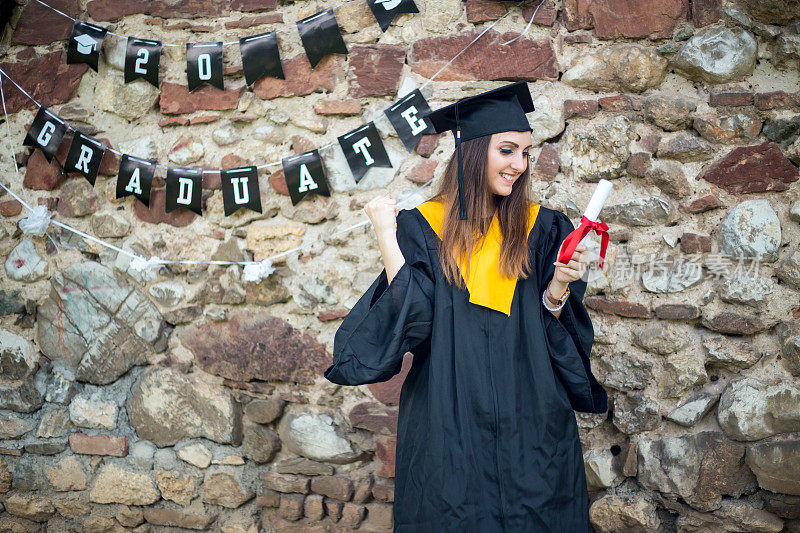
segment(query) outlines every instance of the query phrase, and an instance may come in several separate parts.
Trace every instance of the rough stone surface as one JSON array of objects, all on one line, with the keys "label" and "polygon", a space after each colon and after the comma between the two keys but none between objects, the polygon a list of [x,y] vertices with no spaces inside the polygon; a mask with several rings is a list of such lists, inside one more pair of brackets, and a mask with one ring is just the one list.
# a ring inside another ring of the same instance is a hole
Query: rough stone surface
[{"label": "rough stone surface", "polygon": [[655,401],[645,396],[640,392],[616,395],[613,400],[613,423],[616,428],[622,432],[628,434],[635,434],[656,429],[660,424],[661,419],[659,406]]},{"label": "rough stone surface", "polygon": [[369,96],[395,95],[399,86],[407,49],[405,45],[370,44],[355,46],[349,50],[349,65],[353,75],[351,79],[348,94],[354,98]]},{"label": "rough stone surface", "polygon": [[[619,37],[636,38],[646,37],[663,39],[671,37],[676,23],[685,18],[689,10],[688,3],[684,0],[659,0],[646,4],[630,4],[620,0],[606,0],[598,2],[583,0],[576,0],[564,3],[564,13],[567,29],[571,31],[594,28],[596,37],[603,39],[611,39]],[[626,13],[624,17],[619,16],[622,12]]]},{"label": "rough stone surface", "polygon": [[243,486],[240,481],[234,473],[226,471],[219,470],[206,474],[202,487],[202,499],[205,503],[234,509],[239,507],[254,497],[254,493]]},{"label": "rough stone surface", "polygon": [[198,481],[196,477],[190,474],[176,470],[156,469],[155,474],[156,483],[163,499],[173,501],[183,506],[187,506],[197,494],[198,488]]},{"label": "rough stone surface", "polygon": [[259,79],[254,85],[254,93],[260,98],[266,100],[278,97],[301,96],[317,92],[333,92],[337,77],[337,73],[341,68],[341,58],[332,54],[325,57],[312,69],[305,55],[301,54],[281,61],[285,76],[284,80],[265,76]]},{"label": "rough stone surface", "polygon": [[322,414],[303,413],[298,415],[284,415],[279,426],[279,434],[284,447],[289,451],[315,461],[321,461],[339,464],[346,464],[356,460],[361,455],[347,439],[341,436],[341,432],[335,425],[330,415]]},{"label": "rough stone surface", "polygon": [[757,53],[757,43],[751,34],[745,30],[720,26],[716,26],[706,29],[693,36],[670,61],[671,66],[677,71],[691,80],[696,80],[714,84],[740,80],[752,73],[755,66]]},{"label": "rough stone surface", "polygon": [[[85,64],[66,64],[66,51],[60,50],[55,52],[45,53],[27,61],[15,61],[7,63],[0,63],[0,67],[5,72],[29,93],[31,97],[43,105],[48,106],[64,103],[71,99],[77,88],[84,73],[90,68]],[[34,109],[35,105],[25,96],[17,90],[6,91],[6,101],[8,113],[15,113],[24,108]],[[63,29],[64,19],[47,8],[38,4],[33,7],[46,11],[49,16],[55,16]],[[71,34],[71,24],[67,24],[65,38]],[[39,24],[44,28],[45,23],[33,22],[34,19],[28,19],[30,23]],[[49,44],[54,40],[46,37],[44,43]],[[43,21],[43,13],[37,16]],[[41,76],[45,71],[48,76]],[[71,4],[75,0],[69,0]]]},{"label": "rough stone surface", "polygon": [[762,121],[745,114],[733,114],[727,115],[705,114],[694,117],[693,127],[702,137],[712,142],[726,144],[748,143],[756,139],[761,129]]},{"label": "rough stone surface", "polygon": [[5,270],[8,277],[14,280],[29,283],[34,282],[45,277],[48,271],[48,266],[47,261],[40,256],[35,247],[32,241],[27,238],[23,238],[9,254],[5,264]]},{"label": "rough stone surface", "polygon": [[243,452],[246,457],[251,459],[257,463],[262,464],[271,462],[281,445],[279,437],[271,430],[262,426],[253,425],[247,427],[244,432],[243,445]]},{"label": "rough stone surface", "polygon": [[575,179],[591,182],[596,182],[603,178],[608,179],[616,178],[622,175],[630,155],[629,144],[632,138],[629,120],[621,115],[610,119],[603,123],[586,127],[575,128],[568,131],[560,154],[561,166],[565,174]]},{"label": "rough stone surface", "polygon": [[758,257],[765,262],[773,262],[777,260],[777,255],[781,240],[781,229],[780,222],[769,201],[765,199],[745,201],[732,208],[721,223],[719,232],[720,244],[720,252],[735,256]]},{"label": "rough stone surface", "polygon": [[119,413],[119,409],[116,403],[105,398],[102,391],[98,390],[90,395],[85,393],[76,396],[69,405],[70,421],[78,427],[114,430],[117,426],[117,420]]},{"label": "rough stone surface", "polygon": [[747,448],[746,462],[757,478],[759,486],[767,490],[777,493],[800,495],[800,453],[800,440],[793,438],[787,438],[780,440],[771,439],[767,441],[750,444]]},{"label": "rough stone surface", "polygon": [[788,189],[790,183],[796,182],[798,178],[798,170],[782,153],[779,146],[771,142],[754,146],[734,148],[730,153],[704,170],[700,177],[724,189],[732,194],[738,194],[757,193],[771,191],[784,191]]},{"label": "rough stone surface", "polygon": [[658,145],[657,156],[662,159],[673,159],[684,163],[707,160],[713,157],[714,149],[712,145],[704,139],[688,133],[681,132],[669,137],[663,137]]},{"label": "rough stone surface", "polygon": [[65,456],[55,465],[47,470],[46,474],[50,482],[55,490],[60,492],[69,491],[80,491],[87,488],[88,478],[83,466],[75,456]]},{"label": "rough stone surface", "polygon": [[561,77],[561,81],[573,87],[597,91],[610,92],[614,91],[640,93],[646,90],[660,85],[666,75],[667,60],[661,57],[655,50],[635,44],[615,44],[595,52],[590,52],[580,56]]},{"label": "rough stone surface", "polygon": [[[501,34],[490,29],[481,39],[463,53],[445,70],[437,77],[437,81],[495,80],[516,79],[533,81],[540,79],[557,79],[558,73],[554,50],[549,40],[520,39],[507,46],[501,46],[518,35],[511,32]],[[426,78],[430,78],[450,60],[476,38],[478,30],[449,36],[424,38],[414,41],[408,53],[407,61],[412,71]]]},{"label": "rough stone surface", "polygon": [[180,330],[178,334],[182,342],[195,356],[198,365],[207,372],[238,381],[249,381],[255,379],[267,381],[277,380],[310,383],[329,365],[331,360],[326,348],[307,335],[301,333],[279,318],[262,315],[239,314],[232,317],[229,321],[188,327]]},{"label": "rough stone surface", "polygon": [[257,399],[251,401],[245,406],[244,411],[248,419],[257,424],[268,424],[280,417],[283,412],[285,404],[283,400],[276,398],[261,400]]},{"label": "rough stone surface", "polygon": [[149,505],[159,500],[160,494],[153,480],[148,474],[136,472],[121,468],[113,464],[105,464],[98,474],[92,487],[89,497],[92,502],[101,504],[114,503],[120,503],[128,505]]},{"label": "rough stone surface", "polygon": [[754,482],[754,476],[745,463],[745,447],[740,444],[727,441],[721,433],[708,431],[681,437],[667,437],[657,440],[643,439],[638,442],[638,480],[646,488],[681,497],[697,509],[707,511],[718,508],[721,504],[723,495],[740,496]]},{"label": "rough stone surface", "polygon": [[610,205],[604,208],[605,219],[610,222],[616,222],[632,226],[651,226],[664,224],[672,219],[675,215],[673,206],[667,199],[655,196],[649,196],[614,205]]},{"label": "rough stone surface", "polygon": [[779,434],[800,431],[800,388],[787,383],[770,384],[751,378],[745,378],[731,383],[725,390],[720,398],[717,416],[721,428],[730,439],[740,441],[755,441]]},{"label": "rough stone surface", "polygon": [[86,262],[72,265],[52,277],[50,295],[38,309],[37,344],[44,354],[55,361],[62,361],[75,371],[78,380],[96,384],[109,384],[136,365],[144,363],[147,354],[160,347],[165,343],[162,317],[154,306],[131,282],[129,278],[95,262]]},{"label": "rough stone surface", "polygon": [[656,506],[652,500],[640,493],[636,494],[606,495],[593,502],[590,507],[589,512],[590,521],[596,530],[602,533],[610,533],[624,531],[631,533],[644,533],[659,530],[660,520],[656,511]]},{"label": "rough stone surface", "polygon": [[241,441],[241,411],[228,389],[211,384],[194,375],[184,376],[170,369],[157,367],[146,370],[133,386],[127,406],[131,424],[135,429],[139,437],[149,440],[159,446],[173,445],[183,438],[204,437],[216,442],[236,444]]},{"label": "rough stone surface", "polygon": [[703,346],[707,349],[706,365],[713,367],[719,367],[738,371],[752,366],[760,359],[762,354],[759,352],[748,342],[731,339],[722,335],[708,335],[703,338]]},{"label": "rough stone surface", "polygon": [[235,108],[238,102],[241,90],[221,90],[215,87],[205,85],[189,93],[187,86],[166,82],[161,85],[161,91],[159,99],[159,106],[162,114],[178,114],[191,113],[202,110],[207,111],[221,111]]},{"label": "rough stone surface", "polygon": [[697,106],[697,102],[693,100],[674,93],[657,93],[647,98],[644,102],[643,110],[646,118],[661,128],[667,131],[677,131],[691,126],[693,114]]}]

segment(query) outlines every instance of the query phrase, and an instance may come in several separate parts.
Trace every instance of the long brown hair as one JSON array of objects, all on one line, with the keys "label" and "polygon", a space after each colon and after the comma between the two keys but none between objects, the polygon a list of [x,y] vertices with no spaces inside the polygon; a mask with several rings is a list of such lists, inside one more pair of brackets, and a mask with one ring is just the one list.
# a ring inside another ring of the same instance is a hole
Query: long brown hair
[{"label": "long brown hair", "polygon": [[457,173],[457,157],[455,153],[450,158],[440,181],[439,191],[432,199],[443,202],[445,207],[442,235],[442,245],[439,250],[440,260],[447,282],[462,288],[466,288],[457,264],[464,258],[469,269],[468,259],[488,231],[493,214],[497,211],[502,240],[499,264],[501,272],[509,278],[526,279],[532,272],[528,250],[527,218],[531,201],[528,196],[530,179],[529,165],[513,185],[512,192],[508,196],[496,195],[489,191],[486,171],[491,135],[462,142],[464,193],[467,210],[467,220],[459,220],[459,209]]}]

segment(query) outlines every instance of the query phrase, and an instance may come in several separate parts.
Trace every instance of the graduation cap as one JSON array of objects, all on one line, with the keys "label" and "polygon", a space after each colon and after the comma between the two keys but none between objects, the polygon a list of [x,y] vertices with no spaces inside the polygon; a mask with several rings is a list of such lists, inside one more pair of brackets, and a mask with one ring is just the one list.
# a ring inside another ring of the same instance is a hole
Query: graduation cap
[{"label": "graduation cap", "polygon": [[511,131],[533,131],[525,115],[535,110],[526,81],[520,81],[470,97],[464,98],[450,105],[431,112],[425,116],[432,124],[436,134],[450,130],[454,134],[457,153],[460,220],[467,220],[466,204],[464,196],[463,171],[461,142],[496,133]]},{"label": "graduation cap", "polygon": [[77,44],[77,50],[79,53],[87,55],[93,52],[95,47],[97,46],[97,40],[86,34],[81,34],[74,38]]}]

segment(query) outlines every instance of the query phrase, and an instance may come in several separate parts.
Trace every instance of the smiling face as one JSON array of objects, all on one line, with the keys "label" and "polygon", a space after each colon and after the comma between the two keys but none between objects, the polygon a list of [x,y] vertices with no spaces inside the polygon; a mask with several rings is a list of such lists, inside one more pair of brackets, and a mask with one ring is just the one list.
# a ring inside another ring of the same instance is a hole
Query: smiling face
[{"label": "smiling face", "polygon": [[487,180],[487,185],[490,192],[497,195],[508,196],[512,191],[513,185],[527,168],[531,146],[531,131],[525,131],[521,132],[515,131],[492,134],[488,150],[486,172]]}]

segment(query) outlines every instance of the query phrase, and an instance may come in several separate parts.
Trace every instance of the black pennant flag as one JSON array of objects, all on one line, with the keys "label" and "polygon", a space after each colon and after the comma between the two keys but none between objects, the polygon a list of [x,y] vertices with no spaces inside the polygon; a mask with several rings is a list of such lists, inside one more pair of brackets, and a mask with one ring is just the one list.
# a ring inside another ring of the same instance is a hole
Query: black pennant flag
[{"label": "black pennant flag", "polygon": [[67,156],[64,165],[65,172],[79,172],[88,180],[90,184],[94,185],[96,178],[105,150],[102,144],[98,141],[81,133],[76,131],[73,136],[73,139]]},{"label": "black pennant flag", "polygon": [[251,86],[261,77],[265,75],[281,79],[285,78],[280,59],[277,37],[275,31],[263,34],[243,38],[239,40],[243,67],[247,86]]},{"label": "black pennant flag", "polygon": [[330,196],[322,160],[317,149],[282,159],[282,164],[286,183],[293,205],[297,205],[308,193],[314,193],[325,196]]},{"label": "black pennant flag", "polygon": [[68,44],[67,53],[67,64],[80,63],[85,63],[97,72],[99,53],[102,43],[107,32],[105,28],[80,21],[76,21]]},{"label": "black pennant flag", "polygon": [[382,31],[386,31],[397,14],[398,15],[404,13],[418,13],[419,11],[413,0],[367,0],[368,5],[379,24]]},{"label": "black pennant flag", "polygon": [[392,124],[408,152],[412,153],[422,136],[434,130],[428,119],[422,118],[431,111],[427,102],[420,90],[416,89],[384,111],[385,114]]},{"label": "black pennant flag", "polygon": [[65,122],[51,112],[46,107],[41,106],[23,142],[24,145],[36,147],[40,148],[47,160],[51,162],[60,145],[65,133],[67,129]]},{"label": "black pennant flag", "polygon": [[152,41],[128,37],[127,42],[125,60],[124,82],[128,83],[139,78],[143,78],[155,87],[158,87],[159,81],[159,68],[162,45],[160,41]]},{"label": "black pennant flag", "polygon": [[347,54],[348,50],[341,35],[332,7],[297,22],[297,26],[300,34],[301,40],[312,68],[316,66],[326,54],[333,53]]},{"label": "black pennant flag", "polygon": [[392,167],[388,154],[373,122],[370,122],[338,138],[348,164],[357,184],[371,167]]},{"label": "black pennant flag", "polygon": [[143,160],[124,154],[121,159],[116,188],[116,197],[117,199],[132,195],[139,199],[145,206],[149,207],[150,195],[156,164],[155,162]]},{"label": "black pennant flag", "polygon": [[194,169],[169,167],[167,171],[166,182],[165,207],[165,212],[170,213],[182,207],[186,207],[197,214],[201,215],[202,185],[203,169]]},{"label": "black pennant flag", "polygon": [[197,44],[187,43],[187,66],[188,88],[190,92],[197,88],[205,82],[220,89],[224,89],[223,75],[222,42],[214,43],[201,43]]},{"label": "black pennant flag", "polygon": [[245,207],[259,213],[262,213],[262,209],[260,197],[260,192],[257,173],[257,168],[253,166],[239,168],[220,170],[225,216],[229,216],[240,208]]}]

